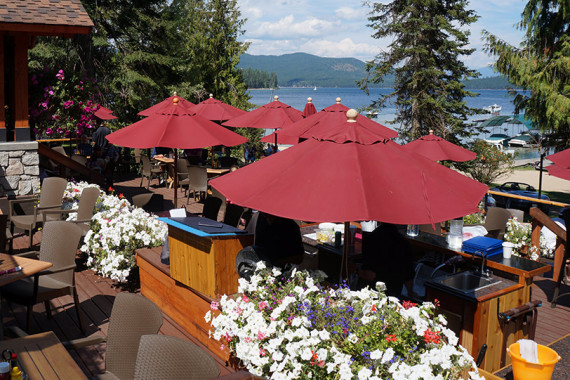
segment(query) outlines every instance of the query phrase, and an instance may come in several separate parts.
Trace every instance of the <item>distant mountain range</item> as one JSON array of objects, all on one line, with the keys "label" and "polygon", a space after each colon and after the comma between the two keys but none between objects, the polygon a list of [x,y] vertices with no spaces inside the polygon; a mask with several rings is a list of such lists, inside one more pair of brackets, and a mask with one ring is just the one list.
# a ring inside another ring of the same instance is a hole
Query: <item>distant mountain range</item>
[{"label": "distant mountain range", "polygon": [[[294,53],[277,56],[271,55],[258,55],[242,54],[238,67],[256,69],[270,73],[275,72],[277,76],[279,85],[285,87],[356,87],[356,82],[366,77],[365,62],[352,58],[326,58],[304,53]],[[508,83],[504,78],[478,83],[486,78],[469,81],[466,87],[475,88],[508,88]],[[483,77],[498,77],[489,66],[479,69]],[[393,87],[394,77],[388,76],[382,84],[376,87]]]}]

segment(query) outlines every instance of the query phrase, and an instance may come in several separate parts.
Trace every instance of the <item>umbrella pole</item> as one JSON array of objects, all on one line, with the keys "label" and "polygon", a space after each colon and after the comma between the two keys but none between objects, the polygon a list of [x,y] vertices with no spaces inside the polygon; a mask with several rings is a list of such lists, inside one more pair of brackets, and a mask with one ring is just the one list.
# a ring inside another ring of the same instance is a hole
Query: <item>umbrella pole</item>
[{"label": "umbrella pole", "polygon": [[175,209],[178,208],[177,201],[178,178],[177,169],[177,153],[175,149],[174,151],[174,168],[173,172],[174,178],[173,182],[174,184],[174,207]]},{"label": "umbrella pole", "polygon": [[350,231],[350,222],[344,222],[344,236],[343,253],[341,262],[340,279],[341,283],[344,278],[348,281],[349,277],[348,268],[348,260],[350,247],[352,243],[352,237]]}]

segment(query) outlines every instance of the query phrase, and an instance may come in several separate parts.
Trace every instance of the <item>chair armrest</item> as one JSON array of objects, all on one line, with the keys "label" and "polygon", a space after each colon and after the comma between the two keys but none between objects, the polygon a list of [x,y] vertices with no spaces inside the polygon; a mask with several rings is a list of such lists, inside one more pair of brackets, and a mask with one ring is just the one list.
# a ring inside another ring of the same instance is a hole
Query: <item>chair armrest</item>
[{"label": "chair armrest", "polygon": [[77,209],[74,209],[66,210],[59,208],[61,209],[47,209],[41,212],[42,216],[42,221],[45,225],[47,215],[66,214],[71,214],[69,213],[77,212]]},{"label": "chair armrest", "polygon": [[89,223],[93,220],[91,219],[83,219],[79,220],[74,220],[68,222],[79,223]]},{"label": "chair armrest", "polygon": [[81,348],[102,343],[107,341],[106,337],[99,335],[95,335],[97,336],[92,336],[84,338],[80,338],[68,341],[62,342],[63,346],[68,350]]},{"label": "chair armrest", "polygon": [[14,205],[16,204],[20,204],[37,202],[39,200],[36,198],[27,198],[23,199],[15,199],[9,200],[9,215],[10,217],[14,215]]},{"label": "chair armrest", "polygon": [[67,266],[54,269],[50,268],[40,272],[36,274],[38,276],[54,274],[77,268],[76,267],[76,264],[72,264]]},{"label": "chair armrest", "polygon": [[39,253],[39,251],[30,251],[26,252],[15,254],[12,256],[24,257],[29,258],[33,258],[38,259]]}]

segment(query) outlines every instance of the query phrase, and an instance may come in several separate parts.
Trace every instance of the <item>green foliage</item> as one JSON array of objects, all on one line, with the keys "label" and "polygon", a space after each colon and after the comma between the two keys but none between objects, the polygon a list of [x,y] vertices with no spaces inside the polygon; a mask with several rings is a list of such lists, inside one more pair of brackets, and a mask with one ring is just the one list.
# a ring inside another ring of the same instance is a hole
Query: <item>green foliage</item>
[{"label": "green foliage", "polygon": [[274,71],[271,74],[267,71],[260,70],[256,69],[246,68],[247,69],[242,69],[242,73],[245,83],[248,88],[278,88],[278,82],[277,75]]},{"label": "green foliage", "polygon": [[496,76],[492,77],[479,78],[465,81],[462,81],[466,88],[475,90],[484,89],[508,89],[514,86],[509,82],[507,78],[503,76]]},{"label": "green foliage", "polygon": [[512,155],[504,152],[494,145],[489,144],[482,140],[476,140],[469,149],[477,154],[477,157],[473,160],[461,163],[456,163],[456,167],[462,171],[468,174],[475,180],[485,184],[489,185],[497,178],[505,174],[512,172],[514,163],[514,159]]},{"label": "green foliage", "polygon": [[567,0],[529,0],[524,10],[519,28],[525,31],[525,38],[519,48],[509,45],[498,37],[483,30],[487,51],[497,57],[496,70],[507,77],[515,86],[529,91],[525,93],[513,91],[516,111],[524,111],[526,117],[532,120],[533,124],[544,132],[552,130],[551,144],[563,148],[568,147],[570,134],[570,5]]},{"label": "green foliage", "polygon": [[474,51],[467,47],[469,43],[469,31],[461,29],[476,21],[477,17],[473,11],[467,9],[468,2],[464,0],[443,1],[439,0],[394,0],[386,4],[377,2],[367,3],[372,7],[369,26],[375,30],[373,37],[379,39],[389,38],[393,40],[387,49],[367,64],[368,76],[359,83],[366,92],[369,83],[379,83],[389,74],[395,74],[394,91],[371,104],[372,109],[383,108],[390,99],[395,98],[396,114],[395,124],[400,124],[399,132],[401,137],[409,141],[427,134],[432,129],[436,134],[453,142],[458,142],[460,138],[471,136],[477,129],[466,122],[468,116],[477,112],[467,106],[464,97],[476,95],[466,90],[462,81],[477,77],[478,73],[467,68],[463,60]]}]

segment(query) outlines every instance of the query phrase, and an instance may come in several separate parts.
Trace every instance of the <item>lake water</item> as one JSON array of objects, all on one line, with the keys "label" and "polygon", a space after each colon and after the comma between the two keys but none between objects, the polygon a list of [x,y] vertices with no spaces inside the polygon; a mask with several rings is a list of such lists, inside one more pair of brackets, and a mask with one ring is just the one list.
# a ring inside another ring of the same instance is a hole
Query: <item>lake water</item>
[{"label": "lake water", "polygon": [[[392,89],[371,88],[369,95],[357,88],[316,88],[282,88],[274,90],[269,89],[249,90],[251,97],[250,102],[259,106],[269,103],[275,95],[279,96],[279,100],[301,111],[304,109],[308,97],[312,98],[313,103],[318,111],[335,103],[337,97],[341,97],[341,103],[350,108],[359,109],[370,105],[373,100],[377,99],[382,95],[388,94]],[[481,108],[496,104],[501,105],[500,115],[512,115],[514,111],[513,97],[509,95],[508,90],[477,90],[478,97],[466,98],[467,106],[475,108]],[[488,133],[481,135],[483,139],[491,133],[505,133],[513,136],[527,129],[523,125],[504,124],[499,128],[490,129]],[[393,127],[389,122],[395,118],[395,108],[390,105],[380,111],[375,120],[389,127]],[[516,148],[517,159],[533,159],[540,156],[536,148]],[[477,115],[470,118],[470,120],[480,120],[488,117],[488,115]]]}]

